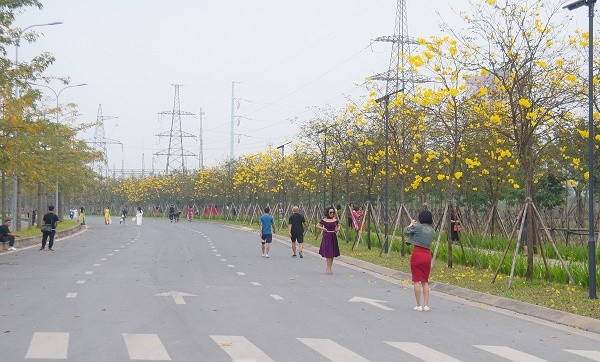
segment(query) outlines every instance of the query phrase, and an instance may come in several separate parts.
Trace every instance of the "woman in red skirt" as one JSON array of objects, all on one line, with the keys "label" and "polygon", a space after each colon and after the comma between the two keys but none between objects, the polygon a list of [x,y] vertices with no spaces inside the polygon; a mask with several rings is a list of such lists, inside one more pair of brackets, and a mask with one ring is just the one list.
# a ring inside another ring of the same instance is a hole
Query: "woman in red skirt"
[{"label": "woman in red skirt", "polygon": [[411,224],[404,228],[404,233],[409,236],[407,243],[414,245],[410,262],[412,279],[417,306],[413,308],[416,311],[430,311],[428,306],[430,289],[429,288],[428,281],[431,268],[431,257],[430,248],[433,241],[435,231],[432,226],[433,222],[432,215],[430,211],[425,210],[420,212],[418,216],[418,220],[412,220]]}]

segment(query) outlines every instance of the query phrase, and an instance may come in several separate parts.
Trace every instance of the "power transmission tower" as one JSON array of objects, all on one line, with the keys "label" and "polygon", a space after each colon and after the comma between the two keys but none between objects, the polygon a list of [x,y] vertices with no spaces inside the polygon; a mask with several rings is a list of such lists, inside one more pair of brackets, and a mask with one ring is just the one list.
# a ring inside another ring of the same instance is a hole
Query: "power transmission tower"
[{"label": "power transmission tower", "polygon": [[385,94],[393,94],[402,90],[406,93],[414,93],[414,88],[416,83],[423,83],[430,80],[416,76],[410,71],[410,67],[407,61],[407,55],[411,54],[411,46],[418,46],[418,40],[409,36],[408,31],[406,4],[406,0],[397,0],[397,8],[394,35],[390,36],[382,36],[375,39],[375,41],[392,43],[392,47],[388,71],[374,75],[372,79],[386,81],[386,89]]},{"label": "power transmission tower", "polygon": [[[231,107],[231,113],[230,136],[230,160],[234,160],[234,142],[235,134],[234,130],[235,124],[235,106],[237,98],[235,98],[235,84],[241,82],[232,81]],[[239,108],[239,102],[236,107]]]},{"label": "power transmission tower", "polygon": [[94,161],[92,167],[95,172],[102,177],[107,178],[110,172],[108,164],[107,144],[120,144],[122,147],[122,142],[105,138],[104,120],[116,119],[119,117],[109,116],[104,116],[102,112],[102,106],[99,104],[95,126],[94,138],[92,143],[97,151],[101,153],[102,159]]},{"label": "power transmission tower", "polygon": [[169,137],[168,149],[155,153],[158,156],[167,156],[165,172],[168,174],[175,172],[179,172],[186,173],[185,158],[191,156],[197,156],[184,149],[183,139],[191,137],[195,139],[195,135],[182,131],[181,126],[181,115],[188,116],[193,115],[193,113],[181,111],[180,105],[179,88],[183,85],[177,84],[172,84],[175,88],[173,111],[168,111],[160,112],[159,115],[171,115],[171,127],[169,132],[165,132],[157,135],[159,137]]},{"label": "power transmission tower", "polygon": [[199,162],[199,170],[200,170],[204,169],[203,158],[203,115],[205,114],[202,110],[202,108],[200,108],[199,115],[199,121],[200,125],[199,132],[199,156],[198,154]]}]

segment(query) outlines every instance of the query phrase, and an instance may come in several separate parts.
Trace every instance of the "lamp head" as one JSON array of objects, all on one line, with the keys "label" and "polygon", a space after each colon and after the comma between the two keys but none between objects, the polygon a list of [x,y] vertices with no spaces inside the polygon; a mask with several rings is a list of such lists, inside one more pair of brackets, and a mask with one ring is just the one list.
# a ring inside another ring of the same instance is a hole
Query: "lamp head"
[{"label": "lamp head", "polygon": [[[583,6],[588,6],[588,0],[579,0],[572,3],[566,5],[562,8],[565,8],[571,11]],[[589,1],[592,2],[596,2],[594,1]]]}]

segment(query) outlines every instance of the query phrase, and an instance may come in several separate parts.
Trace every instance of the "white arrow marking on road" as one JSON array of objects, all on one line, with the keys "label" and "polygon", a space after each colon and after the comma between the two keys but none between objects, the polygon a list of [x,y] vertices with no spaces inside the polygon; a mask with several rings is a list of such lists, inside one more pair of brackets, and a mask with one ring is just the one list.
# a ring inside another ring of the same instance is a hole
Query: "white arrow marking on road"
[{"label": "white arrow marking on road", "polygon": [[169,291],[171,292],[156,294],[156,296],[171,296],[175,302],[175,304],[186,304],[186,303],[183,297],[186,296],[197,296],[197,295],[185,293],[183,292],[173,291]]},{"label": "white arrow marking on road", "polygon": [[384,310],[393,310],[393,309],[379,303],[385,303],[386,301],[379,300],[361,297],[355,297],[357,296],[350,298],[349,302],[361,302],[366,303]]}]

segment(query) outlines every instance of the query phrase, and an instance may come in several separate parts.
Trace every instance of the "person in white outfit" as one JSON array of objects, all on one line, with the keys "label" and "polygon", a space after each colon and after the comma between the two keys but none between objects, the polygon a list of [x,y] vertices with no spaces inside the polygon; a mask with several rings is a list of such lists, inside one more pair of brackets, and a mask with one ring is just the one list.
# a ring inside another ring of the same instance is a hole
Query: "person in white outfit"
[{"label": "person in white outfit", "polygon": [[143,212],[141,207],[140,207],[138,207],[136,213],[136,225],[140,226],[141,224],[142,226]]}]

